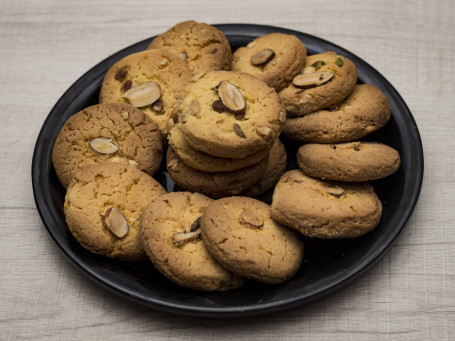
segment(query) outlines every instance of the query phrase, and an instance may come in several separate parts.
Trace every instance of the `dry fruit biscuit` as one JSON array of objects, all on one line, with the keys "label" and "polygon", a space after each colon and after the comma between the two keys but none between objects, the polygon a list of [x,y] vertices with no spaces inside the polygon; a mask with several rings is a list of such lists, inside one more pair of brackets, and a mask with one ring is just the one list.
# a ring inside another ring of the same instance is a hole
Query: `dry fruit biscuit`
[{"label": "dry fruit biscuit", "polygon": [[328,182],[306,176],[301,170],[296,169],[287,172],[281,177],[275,188],[272,201],[272,215],[273,219],[300,232],[305,236],[326,239],[334,239],[353,238],[363,235],[376,227],[380,220],[382,212],[382,205],[374,191],[373,187],[367,183]]},{"label": "dry fruit biscuit", "polygon": [[360,84],[355,87],[353,92],[341,103],[330,108],[317,111],[303,117],[288,117],[285,122],[283,130],[286,135],[291,138],[302,141],[318,143],[332,143],[353,141],[381,128],[388,122],[391,116],[391,109],[387,98],[382,91],[373,85],[369,84]]},{"label": "dry fruit biscuit", "polygon": [[100,103],[111,102],[118,102],[127,103],[137,107],[149,116],[158,125],[164,141],[166,141],[167,131],[166,123],[172,113],[179,96],[192,77],[192,73],[187,64],[176,56],[162,50],[154,49],[128,55],[110,67],[106,74],[101,87],[100,94]]},{"label": "dry fruit biscuit", "polygon": [[204,212],[201,219],[201,233],[207,248],[212,255],[216,259],[226,268],[242,277],[270,284],[282,283],[292,277],[299,267],[303,256],[303,245],[295,232],[278,223],[271,218],[270,206],[258,200],[247,197],[228,197],[217,200],[209,205]]},{"label": "dry fruit biscuit", "polygon": [[354,90],[357,80],[357,70],[353,62],[347,58],[330,51],[325,53],[308,56],[302,72],[293,78],[289,85],[279,92],[279,95],[288,117],[299,116],[304,116],[321,109],[329,107],[340,102],[344,99]]},{"label": "dry fruit biscuit", "polygon": [[259,180],[264,173],[268,160],[268,156],[256,164],[232,171],[226,172],[203,172],[190,167],[185,164],[172,149],[172,147],[168,147],[166,159],[168,173],[175,183],[185,190],[192,192],[198,192],[205,195],[216,198],[238,194],[250,187]]},{"label": "dry fruit biscuit", "polygon": [[258,196],[264,193],[276,185],[276,184],[285,171],[287,166],[287,156],[285,148],[282,142],[278,138],[273,145],[269,155],[268,163],[264,173],[257,183],[253,185],[240,195],[245,196],[253,197]]},{"label": "dry fruit biscuit", "polygon": [[131,105],[120,103],[106,103],[87,107],[69,118],[62,128],[54,144],[52,160],[56,173],[63,186],[67,188],[74,174],[91,164],[106,161],[126,163],[148,173],[152,177],[160,166],[163,154],[161,135],[156,124],[141,111]]},{"label": "dry fruit biscuit", "polygon": [[215,70],[230,70],[232,61],[232,54],[230,45],[223,33],[215,27],[204,23],[199,23],[191,20],[179,23],[167,31],[154,38],[147,49],[158,48],[163,49],[176,55],[187,63],[194,74],[206,71]]},{"label": "dry fruit biscuit", "polygon": [[394,149],[381,143],[373,142],[348,142],[350,143],[328,144],[307,144],[299,148],[297,155],[297,162],[300,169],[307,175],[323,179],[341,181],[357,182],[375,180],[386,177],[396,172],[400,165],[400,154]]},{"label": "dry fruit biscuit", "polygon": [[226,158],[242,158],[270,147],[280,133],[285,119],[285,114],[281,106],[277,93],[264,82],[249,74],[229,71],[210,71],[196,81],[190,83],[186,89],[182,104],[178,106],[179,116],[176,120],[176,125],[184,134],[187,141],[193,148],[211,155]]},{"label": "dry fruit biscuit", "polygon": [[253,75],[263,80],[271,87],[278,91],[285,87],[301,70],[304,66],[307,54],[306,47],[296,36],[280,33],[273,33],[256,38],[245,47],[241,47],[234,52],[233,57],[232,70],[245,72]]},{"label": "dry fruit biscuit", "polygon": [[140,216],[143,208],[154,198],[166,193],[165,189],[152,177],[141,171],[128,165],[109,162],[104,162],[88,166],[75,175],[68,188],[65,198],[64,211],[69,229],[77,241],[86,249],[96,254],[125,261],[137,261],[147,259],[143,248],[139,228]]},{"label": "dry fruit biscuit", "polygon": [[200,219],[205,209],[213,200],[199,193],[181,192],[172,192],[154,199],[145,207],[141,216],[141,232],[144,248],[149,258],[158,270],[165,276],[180,286],[203,291],[222,291],[237,288],[243,284],[244,280],[228,271],[224,268],[210,256],[201,238]]},{"label": "dry fruit biscuit", "polygon": [[178,128],[171,129],[168,136],[169,144],[175,152],[182,160],[187,165],[192,168],[205,172],[224,172],[237,170],[258,163],[269,155],[269,148],[265,149],[243,158],[221,158],[196,150],[189,145],[180,129]]}]

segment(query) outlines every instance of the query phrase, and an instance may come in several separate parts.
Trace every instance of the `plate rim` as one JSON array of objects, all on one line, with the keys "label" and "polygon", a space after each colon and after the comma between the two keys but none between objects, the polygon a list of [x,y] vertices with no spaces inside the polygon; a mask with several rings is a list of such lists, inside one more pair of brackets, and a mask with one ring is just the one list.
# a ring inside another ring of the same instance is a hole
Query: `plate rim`
[{"label": "plate rim", "polygon": [[387,90],[393,93],[396,101],[404,108],[404,112],[412,127],[413,139],[418,142],[415,146],[417,154],[416,181],[410,194],[410,200],[403,215],[399,221],[399,228],[394,229],[391,235],[361,263],[354,267],[329,285],[322,288],[309,296],[304,296],[297,299],[290,298],[281,301],[258,305],[248,308],[228,307],[189,307],[185,305],[171,304],[158,300],[152,300],[132,294],[114,283],[105,281],[101,276],[91,269],[83,265],[68,252],[59,242],[58,237],[51,228],[48,218],[50,214],[46,203],[39,200],[39,165],[41,153],[40,147],[44,139],[44,129],[51,119],[52,113],[66,101],[72,90],[99,68],[108,62],[120,59],[125,53],[152,40],[154,37],[147,38],[126,47],[110,55],[96,64],[78,78],[60,97],[47,116],[42,125],[36,141],[33,154],[31,171],[34,200],[41,219],[51,237],[68,260],[78,269],[101,286],[118,295],[129,299],[146,306],[162,311],[184,315],[206,317],[236,317],[251,316],[279,311],[308,303],[334,292],[362,275],[378,261],[390,247],[407,224],[416,206],[422,187],[424,168],[424,159],[422,142],[416,122],[406,103],[398,92],[384,76],[368,63],[353,53],[327,40],[302,32],[275,26],[237,23],[230,24],[212,24],[227,35],[235,35],[254,38],[260,35],[277,32],[292,34],[322,43],[341,53],[347,53],[354,63],[359,62],[364,65],[387,86]]}]

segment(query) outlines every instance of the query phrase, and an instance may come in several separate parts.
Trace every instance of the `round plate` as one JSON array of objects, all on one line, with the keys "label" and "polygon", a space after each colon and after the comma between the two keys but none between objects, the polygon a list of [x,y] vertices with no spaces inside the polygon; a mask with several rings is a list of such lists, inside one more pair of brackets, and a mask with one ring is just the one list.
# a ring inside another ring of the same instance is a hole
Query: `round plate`
[{"label": "round plate", "polygon": [[[88,252],[77,243],[66,226],[63,205],[65,193],[56,176],[51,160],[54,141],[66,120],[72,115],[86,107],[97,104],[100,87],[106,72],[111,65],[129,54],[145,50],[152,38],[143,41],[126,48],[99,63],[80,78],[67,90],[53,108],[43,125],[35,146],[32,167],[32,182],[37,208],[49,233],[70,261],[96,282],[120,295],[159,310],[194,316],[221,317],[247,316],[277,311],[302,304],[323,296],[346,284],[361,274],[381,256],[405,226],[417,202],[423,178],[423,154],[421,141],[416,124],[406,104],[390,83],[370,65],[345,49],[311,35],[276,27],[240,24],[214,25],[225,34],[231,45],[233,51],[259,36],[275,32],[295,35],[305,43],[309,55],[332,50],[352,60],[357,67],[359,83],[369,83],[379,87],[386,95],[392,108],[392,117],[385,127],[364,138],[384,143],[396,149],[401,155],[402,163],[398,172],[385,179],[371,182],[383,204],[383,215],[378,227],[363,237],[346,240],[332,240],[304,239],[305,253],[301,268],[290,280],[282,284],[273,286],[250,282],[243,287],[232,291],[209,293],[194,291],[177,286],[162,276],[149,262],[127,263],[104,258]],[[295,154],[301,143],[282,137],[288,152],[288,169],[296,168]],[[169,191],[178,190],[162,167],[155,177]],[[270,204],[272,190],[259,198]]]}]

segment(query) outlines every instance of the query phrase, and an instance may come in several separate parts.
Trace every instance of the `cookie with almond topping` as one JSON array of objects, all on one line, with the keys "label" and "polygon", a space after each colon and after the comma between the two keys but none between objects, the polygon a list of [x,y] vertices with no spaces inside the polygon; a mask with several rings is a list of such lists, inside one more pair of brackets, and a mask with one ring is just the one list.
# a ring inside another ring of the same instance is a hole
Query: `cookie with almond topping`
[{"label": "cookie with almond topping", "polygon": [[306,58],[305,64],[300,74],[296,75],[286,88],[280,90],[279,95],[288,117],[300,116],[304,116],[321,109],[329,107],[342,101],[354,90],[357,82],[357,70],[353,62],[347,58],[330,51],[321,54],[311,55]]},{"label": "cookie with almond topping", "polygon": [[164,141],[166,141],[167,131],[166,123],[171,116],[179,95],[191,79],[193,75],[186,63],[173,54],[162,50],[154,49],[136,53],[127,56],[123,58],[110,67],[105,76],[102,84],[99,97],[100,103],[115,102],[128,103],[140,109],[151,118],[158,125]]},{"label": "cookie with almond topping", "polygon": [[154,179],[146,173],[127,165],[107,161],[88,166],[74,176],[67,190],[64,205],[64,211],[68,227],[75,239],[86,249],[93,253],[108,257],[126,261],[138,261],[146,259],[139,230],[139,221],[142,210],[150,200],[166,193],[165,189]]},{"label": "cookie with almond topping", "polygon": [[193,20],[178,23],[167,31],[154,38],[147,49],[162,49],[174,54],[186,62],[194,74],[206,71],[215,70],[230,70],[232,61],[232,54],[230,45],[223,33],[215,27],[204,23],[200,23]]},{"label": "cookie with almond topping", "polygon": [[351,143],[327,144],[307,144],[299,148],[297,155],[297,162],[300,169],[306,174],[310,176],[328,180],[358,182],[374,180],[386,177],[396,172],[400,165],[400,155],[396,150],[384,144],[375,142],[349,142]]},{"label": "cookie with almond topping", "polygon": [[353,183],[324,181],[306,175],[300,170],[296,169],[287,172],[281,177],[275,188],[272,201],[272,218],[282,224],[298,231],[308,237],[327,239],[339,239],[359,237],[374,229],[379,223],[382,212],[382,205],[372,186],[366,182]]},{"label": "cookie with almond topping", "polygon": [[278,91],[285,87],[301,70],[304,66],[307,54],[305,45],[296,36],[280,33],[272,33],[257,38],[252,41],[245,47],[240,47],[234,52],[233,57],[232,70],[244,72],[251,74],[266,82],[271,87]]},{"label": "cookie with almond topping", "polygon": [[173,129],[177,128],[181,130],[187,142],[195,149],[208,154],[224,158],[243,158],[270,147],[281,132],[285,116],[277,93],[264,82],[253,76],[245,73],[228,71],[210,71],[196,81],[189,84],[184,93],[184,99],[178,109],[179,114],[178,121]]},{"label": "cookie with almond topping", "polygon": [[253,279],[260,282],[271,284],[281,283],[292,277],[299,268],[303,257],[303,244],[295,232],[272,220],[270,206],[258,200],[247,197],[227,197],[215,201],[206,208],[201,219],[201,231],[203,240],[211,255],[226,268],[242,277]]},{"label": "cookie with almond topping", "polygon": [[172,192],[154,199],[144,208],[141,218],[141,232],[144,248],[149,258],[158,270],[165,276],[177,284],[191,289],[203,291],[224,291],[240,287],[245,282],[242,278],[230,272],[220,265],[209,253],[201,237],[200,220],[207,206],[211,204],[213,200],[199,193],[181,192]]},{"label": "cookie with almond topping", "polygon": [[160,166],[163,154],[161,135],[157,125],[146,115],[138,109],[128,104],[120,103],[105,103],[88,107],[82,110],[69,118],[62,128],[54,144],[52,160],[55,171],[62,185],[67,188],[73,176],[87,166],[104,161],[108,161],[128,164],[153,176]]}]

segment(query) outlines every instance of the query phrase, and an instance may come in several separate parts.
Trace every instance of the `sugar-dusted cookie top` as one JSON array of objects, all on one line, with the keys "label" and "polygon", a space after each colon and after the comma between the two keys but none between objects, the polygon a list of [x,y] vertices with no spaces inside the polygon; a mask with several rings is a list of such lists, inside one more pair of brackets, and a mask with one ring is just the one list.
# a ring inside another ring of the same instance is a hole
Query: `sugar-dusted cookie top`
[{"label": "sugar-dusted cookie top", "polygon": [[289,279],[299,268],[303,255],[303,245],[294,232],[273,220],[270,213],[270,206],[253,198],[243,197],[227,197],[215,201],[206,208],[201,220],[201,228],[203,239],[210,253],[224,266],[240,276],[271,284],[281,283]]},{"label": "sugar-dusted cookie top", "polygon": [[141,231],[145,250],[149,258],[158,270],[177,284],[192,289],[206,291],[221,291],[236,288],[242,285],[244,281],[239,277],[232,274],[215,261],[208,252],[201,238],[200,223],[201,216],[206,208],[213,200],[199,193],[181,192],[172,192],[154,199],[145,208],[141,217]]},{"label": "sugar-dusted cookie top", "polygon": [[288,116],[304,116],[313,112],[340,102],[344,99],[354,90],[357,80],[357,70],[353,62],[347,58],[332,52],[326,52],[321,54],[311,55],[307,57],[302,72],[293,78],[289,85],[279,92],[280,98]]},{"label": "sugar-dusted cookie top", "polygon": [[154,49],[132,54],[126,56],[109,68],[106,74],[100,90],[100,103],[115,102],[127,103],[137,107],[149,116],[158,126],[162,134],[163,139],[166,140],[167,130],[166,123],[171,115],[174,106],[177,102],[178,95],[182,92],[192,77],[192,73],[187,64],[176,56],[162,50]]},{"label": "sugar-dusted cookie top", "polygon": [[215,27],[204,23],[199,23],[192,20],[179,23],[167,31],[154,38],[148,48],[151,49],[160,48],[179,56],[182,60],[186,62],[194,74],[205,71],[216,70],[228,70],[231,68],[232,58],[231,48],[224,34]]},{"label": "sugar-dusted cookie top", "polygon": [[54,144],[52,159],[56,173],[62,185],[66,188],[74,175],[88,165],[104,161],[108,161],[128,164],[148,173],[153,176],[160,166],[163,153],[161,135],[156,124],[141,111],[131,105],[120,103],[105,103],[88,107],[82,110],[69,118],[62,128]]},{"label": "sugar-dusted cookie top", "polygon": [[68,188],[65,199],[64,210],[69,230],[82,246],[91,252],[116,259],[129,261],[142,260],[146,258],[139,230],[139,222],[142,209],[154,198],[166,193],[165,189],[152,177],[141,171],[128,165],[109,162],[104,162],[86,167],[75,175]]},{"label": "sugar-dusted cookie top", "polygon": [[224,157],[241,158],[270,147],[280,133],[285,119],[285,114],[281,106],[277,93],[264,82],[253,76],[245,73],[226,71],[211,71],[196,81],[189,84],[185,91],[184,100],[178,109],[179,113],[177,126],[183,133],[187,141],[193,148],[215,156]]},{"label": "sugar-dusted cookie top", "polygon": [[234,52],[233,59],[232,70],[244,72],[251,74],[265,81],[271,87],[278,91],[285,87],[301,70],[305,63],[307,53],[305,45],[295,36],[281,33],[273,33],[256,38],[245,47],[241,47]]},{"label": "sugar-dusted cookie top", "polygon": [[295,229],[306,236],[326,239],[358,237],[370,231],[378,225],[382,211],[382,205],[374,191],[373,187],[366,182],[360,183],[334,182],[324,181],[307,176],[300,170],[295,169],[287,172],[281,177],[274,190],[272,205],[272,218],[281,223]]}]

